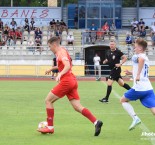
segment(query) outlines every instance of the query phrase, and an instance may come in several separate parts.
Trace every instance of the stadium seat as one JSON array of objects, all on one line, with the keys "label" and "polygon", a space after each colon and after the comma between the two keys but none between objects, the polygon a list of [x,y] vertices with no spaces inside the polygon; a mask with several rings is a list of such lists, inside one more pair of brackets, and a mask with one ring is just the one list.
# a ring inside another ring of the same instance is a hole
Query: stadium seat
[{"label": "stadium seat", "polygon": [[74,47],[70,46],[68,46],[67,49],[69,51],[73,51],[74,49]]},{"label": "stadium seat", "polygon": [[9,46],[8,50],[9,49],[10,50],[14,50],[14,47],[13,46]]},{"label": "stadium seat", "polygon": [[47,40],[43,40],[42,42],[42,46],[47,46]]},{"label": "stadium seat", "polygon": [[21,55],[21,52],[17,50],[18,51],[14,51],[14,55]]},{"label": "stadium seat", "polygon": [[20,46],[21,45],[21,41],[19,40],[16,41],[16,46]]},{"label": "stadium seat", "polygon": [[42,53],[38,51],[37,51],[33,54],[36,55],[40,55]]},{"label": "stadium seat", "polygon": [[43,31],[42,34],[43,36],[47,36],[48,34],[48,32],[47,31]]},{"label": "stadium seat", "polygon": [[66,35],[67,37],[67,33],[68,32],[64,31],[62,32],[62,36]]},{"label": "stadium seat", "polygon": [[26,50],[22,50],[21,53],[21,55],[27,55],[27,51]]},{"label": "stadium seat", "polygon": [[149,51],[148,54],[149,55],[153,55],[153,52]]},{"label": "stadium seat", "polygon": [[23,36],[28,36],[29,35],[28,31],[24,31],[23,34]]},{"label": "stadium seat", "polygon": [[29,45],[28,44],[27,41],[23,41],[22,45],[25,46]]},{"label": "stadium seat", "polygon": [[152,46],[152,41],[147,41],[148,46]]},{"label": "stadium seat", "polygon": [[66,46],[67,44],[67,42],[66,41],[62,41],[61,44],[62,46]]},{"label": "stadium seat", "polygon": [[14,53],[14,51],[12,50],[8,50],[7,53],[7,55],[13,55]]},{"label": "stadium seat", "polygon": [[30,31],[30,36],[35,36],[35,32],[34,31]]},{"label": "stadium seat", "polygon": [[69,35],[73,35],[73,31],[69,31],[68,35],[69,33]]},{"label": "stadium seat", "polygon": [[65,35],[62,36],[62,41],[66,41],[67,40],[67,36]]},{"label": "stadium seat", "polygon": [[48,37],[46,36],[48,35],[42,37],[42,41],[46,41],[47,42]]},{"label": "stadium seat", "polygon": [[146,39],[148,41],[152,41],[152,38],[149,36],[147,36]]},{"label": "stadium seat", "polygon": [[47,52],[46,51],[42,51],[41,54],[42,55],[47,55]]}]

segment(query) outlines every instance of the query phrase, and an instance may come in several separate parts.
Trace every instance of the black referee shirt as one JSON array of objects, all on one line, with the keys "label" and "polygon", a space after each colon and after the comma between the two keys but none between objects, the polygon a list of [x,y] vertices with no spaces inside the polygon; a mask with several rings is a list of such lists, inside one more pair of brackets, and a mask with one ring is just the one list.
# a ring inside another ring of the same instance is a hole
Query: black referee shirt
[{"label": "black referee shirt", "polygon": [[109,50],[106,54],[106,59],[108,60],[108,64],[111,70],[112,69],[115,67],[115,64],[119,64],[122,56],[125,55],[119,50],[117,49],[114,51]]}]

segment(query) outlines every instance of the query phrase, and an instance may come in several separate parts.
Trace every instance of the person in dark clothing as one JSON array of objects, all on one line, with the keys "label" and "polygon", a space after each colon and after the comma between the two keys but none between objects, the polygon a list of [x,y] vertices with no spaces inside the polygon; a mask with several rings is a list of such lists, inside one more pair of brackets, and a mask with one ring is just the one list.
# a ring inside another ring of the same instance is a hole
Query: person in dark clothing
[{"label": "person in dark clothing", "polygon": [[128,90],[130,89],[130,86],[128,84],[124,83],[124,82],[121,76],[121,67],[123,63],[127,60],[127,58],[121,51],[116,48],[116,43],[115,41],[111,41],[110,44],[110,51],[108,51],[106,55],[106,59],[103,62],[103,64],[108,64],[111,71],[110,70],[110,74],[107,81],[107,93],[105,97],[99,100],[99,101],[103,103],[107,103],[110,101],[108,101],[110,94],[112,90],[112,85],[114,81],[118,81],[116,82],[122,87],[123,87]]}]

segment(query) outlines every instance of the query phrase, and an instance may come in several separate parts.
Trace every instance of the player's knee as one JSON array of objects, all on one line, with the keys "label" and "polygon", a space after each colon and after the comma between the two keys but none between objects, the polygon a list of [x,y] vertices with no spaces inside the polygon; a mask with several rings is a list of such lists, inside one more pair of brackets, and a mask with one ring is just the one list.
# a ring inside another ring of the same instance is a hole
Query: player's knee
[{"label": "player's knee", "polygon": [[120,97],[120,103],[123,103],[127,101],[125,100],[123,96],[121,99]]}]

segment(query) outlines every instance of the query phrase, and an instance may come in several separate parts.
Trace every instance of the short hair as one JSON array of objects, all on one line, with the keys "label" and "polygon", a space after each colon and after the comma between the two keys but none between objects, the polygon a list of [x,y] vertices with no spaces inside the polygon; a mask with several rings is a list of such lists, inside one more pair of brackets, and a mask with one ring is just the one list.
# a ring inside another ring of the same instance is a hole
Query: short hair
[{"label": "short hair", "polygon": [[117,42],[114,40],[110,40],[110,43],[114,42],[115,43]]},{"label": "short hair", "polygon": [[55,36],[53,37],[52,37],[48,40],[48,44],[49,42],[51,44],[57,42],[55,43],[60,44],[60,38]]},{"label": "short hair", "polygon": [[147,42],[142,38],[138,38],[135,43],[142,47],[144,51],[147,49]]}]

